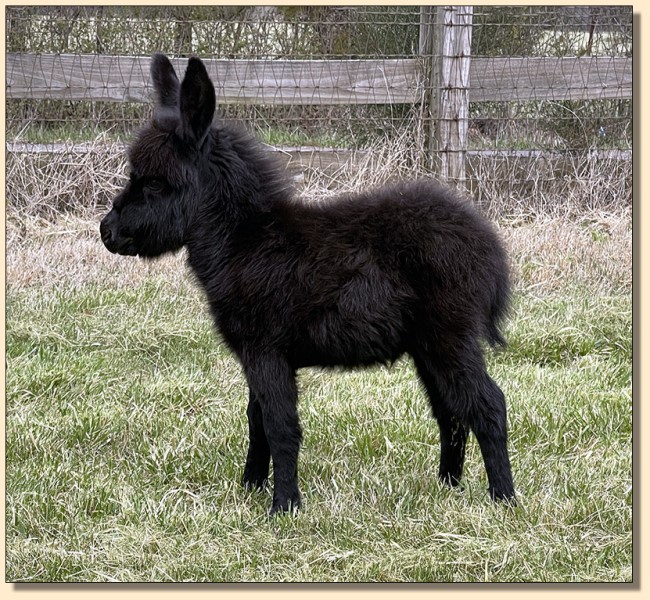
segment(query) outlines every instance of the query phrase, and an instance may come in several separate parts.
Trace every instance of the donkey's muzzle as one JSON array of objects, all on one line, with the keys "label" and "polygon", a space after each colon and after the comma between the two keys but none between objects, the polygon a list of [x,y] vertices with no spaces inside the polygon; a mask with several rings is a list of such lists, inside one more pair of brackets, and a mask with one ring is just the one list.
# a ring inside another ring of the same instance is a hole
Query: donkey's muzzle
[{"label": "donkey's muzzle", "polygon": [[112,253],[123,255],[132,256],[136,255],[137,251],[133,242],[132,238],[123,238],[119,234],[111,211],[100,223],[100,237],[105,247]]}]

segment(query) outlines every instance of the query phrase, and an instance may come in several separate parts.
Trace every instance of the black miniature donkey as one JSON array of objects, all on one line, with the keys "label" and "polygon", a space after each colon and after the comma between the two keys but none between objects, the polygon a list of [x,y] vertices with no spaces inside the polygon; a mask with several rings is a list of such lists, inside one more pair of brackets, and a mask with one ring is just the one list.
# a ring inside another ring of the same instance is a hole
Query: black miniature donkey
[{"label": "black miniature donkey", "polygon": [[153,121],[140,132],[129,150],[131,178],[100,225],[101,238],[107,249],[117,254],[151,258],[186,247],[189,264],[204,289],[216,326],[242,365],[249,387],[248,416],[250,443],[243,476],[244,485],[260,488],[267,482],[271,457],[273,462],[274,488],[271,514],[299,508],[301,500],[296,474],[301,432],[297,409],[296,369],[315,365],[348,367],[392,362],[405,352],[411,355],[440,429],[441,456],[439,478],[452,487],[461,480],[469,429],[476,435],[484,459],[491,498],[514,503],[514,491],[507,448],[506,409],[503,392],[486,372],[481,341],[504,344],[499,328],[508,308],[509,278],[506,255],[492,226],[465,200],[431,180],[398,183],[357,195],[344,195],[326,203],[308,203],[294,197],[285,176],[262,147],[245,132],[226,124],[213,125],[216,102],[214,87],[201,60],[190,57],[182,84],[166,56],[156,53],[150,66],[156,98]]}]

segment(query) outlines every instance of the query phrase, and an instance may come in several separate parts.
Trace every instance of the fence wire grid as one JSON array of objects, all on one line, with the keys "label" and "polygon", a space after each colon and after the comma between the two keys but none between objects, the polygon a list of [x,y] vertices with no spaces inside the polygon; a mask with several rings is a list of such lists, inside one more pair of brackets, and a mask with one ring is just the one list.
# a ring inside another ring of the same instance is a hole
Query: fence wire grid
[{"label": "fence wire grid", "polygon": [[[125,140],[151,116],[149,58],[155,51],[169,54],[181,75],[189,55],[204,58],[217,90],[220,118],[240,121],[291,160],[295,173],[328,175],[331,187],[341,183],[337,175],[345,164],[367,165],[402,151],[406,171],[431,173],[467,189],[477,200],[491,207],[514,201],[540,206],[576,201],[584,208],[608,209],[631,204],[632,101],[632,6],[421,7],[417,6],[348,7],[312,6],[134,7],[18,6],[6,8],[7,53],[6,110],[8,161],[63,161],[61,156],[99,150],[98,137],[109,143]],[[453,156],[451,171],[440,171],[443,156]],[[439,100],[448,90],[450,99],[444,107]],[[444,135],[446,119],[454,131]],[[467,70],[459,79],[457,68]]]}]

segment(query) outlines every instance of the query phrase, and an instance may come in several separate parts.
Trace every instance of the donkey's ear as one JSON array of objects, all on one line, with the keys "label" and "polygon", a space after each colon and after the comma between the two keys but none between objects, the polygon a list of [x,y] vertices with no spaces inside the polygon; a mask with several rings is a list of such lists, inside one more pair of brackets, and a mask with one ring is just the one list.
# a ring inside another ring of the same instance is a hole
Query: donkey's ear
[{"label": "donkey's ear", "polygon": [[182,131],[185,138],[197,144],[202,142],[211,125],[216,107],[216,96],[214,87],[201,60],[193,56],[189,61],[185,76],[181,85],[180,96],[180,107]]},{"label": "donkey's ear", "polygon": [[160,125],[168,125],[173,128],[174,122],[178,123],[179,91],[181,86],[172,64],[166,56],[160,53],[153,54],[151,65],[151,74],[155,95],[155,101],[154,120]]}]

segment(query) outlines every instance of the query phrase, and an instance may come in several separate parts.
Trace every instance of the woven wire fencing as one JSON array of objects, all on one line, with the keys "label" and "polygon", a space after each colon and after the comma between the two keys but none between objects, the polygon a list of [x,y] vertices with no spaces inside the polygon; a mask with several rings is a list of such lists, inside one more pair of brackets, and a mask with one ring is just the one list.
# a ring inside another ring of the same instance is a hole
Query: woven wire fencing
[{"label": "woven wire fencing", "polygon": [[[204,59],[217,91],[220,118],[242,122],[284,158],[296,180],[337,189],[352,185],[362,186],[397,177],[431,174],[466,190],[489,211],[499,213],[565,209],[608,210],[631,206],[632,98],[632,7],[428,7],[406,6],[358,7],[234,7],[127,7],[23,6],[6,8],[8,202],[29,203],[25,181],[18,183],[11,170],[32,161],[34,172],[48,172],[63,182],[76,177],[75,193],[62,190],[53,202],[72,207],[85,196],[74,161],[93,164],[93,156],[101,158],[104,170],[119,179],[125,171],[121,155],[107,168],[105,154],[119,147],[151,115],[150,55],[159,51],[169,54],[181,76],[188,56],[197,55]],[[93,196],[92,202],[107,203],[115,183],[105,186],[107,198]]]}]

